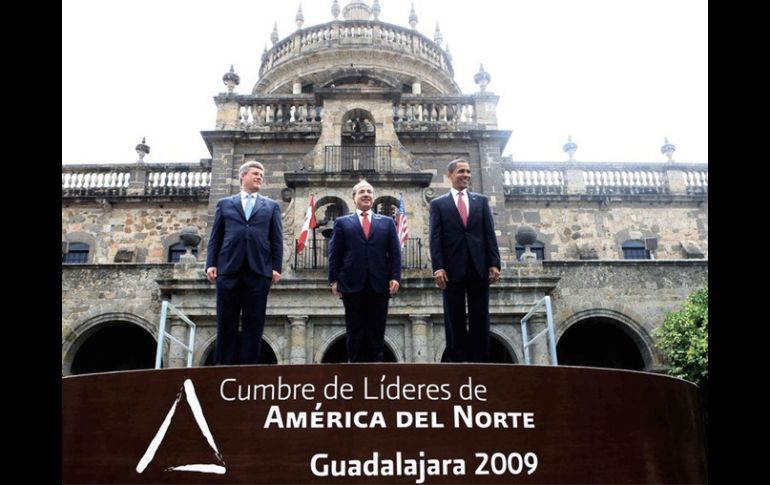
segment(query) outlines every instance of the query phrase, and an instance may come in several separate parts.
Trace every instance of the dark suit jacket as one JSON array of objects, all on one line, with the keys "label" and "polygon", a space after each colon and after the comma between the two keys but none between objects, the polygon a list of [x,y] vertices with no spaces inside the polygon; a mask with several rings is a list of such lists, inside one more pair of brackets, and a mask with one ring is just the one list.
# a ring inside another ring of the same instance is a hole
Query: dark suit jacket
[{"label": "dark suit jacket", "polygon": [[389,217],[372,214],[369,239],[365,239],[357,213],[336,219],[332,236],[329,246],[329,283],[337,282],[337,289],[341,294],[359,292],[365,289],[367,281],[374,292],[388,294],[390,280],[400,281],[401,271],[401,252],[394,221]]},{"label": "dark suit jacket", "polygon": [[470,201],[467,228],[463,226],[460,216],[450,192],[431,201],[430,207],[429,232],[431,260],[434,272],[440,269],[445,269],[449,282],[458,282],[463,280],[467,268],[470,263],[482,278],[487,278],[489,267],[494,266],[500,268],[501,264],[491,211],[488,200],[484,195],[468,191]]},{"label": "dark suit jacket", "polygon": [[271,277],[273,269],[280,273],[282,268],[283,240],[281,216],[278,204],[270,199],[260,195],[257,199],[251,216],[247,222],[239,194],[218,200],[216,208],[207,253],[206,268],[215,266],[219,275],[237,273],[246,261],[250,270],[262,276]]}]

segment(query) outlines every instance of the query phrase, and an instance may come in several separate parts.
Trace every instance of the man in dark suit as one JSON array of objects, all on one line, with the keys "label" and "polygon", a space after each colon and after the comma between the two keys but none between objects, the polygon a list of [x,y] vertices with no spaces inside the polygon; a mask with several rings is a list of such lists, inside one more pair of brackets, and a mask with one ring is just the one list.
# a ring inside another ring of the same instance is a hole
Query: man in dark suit
[{"label": "man in dark suit", "polygon": [[[241,193],[220,199],[217,203],[207,250],[206,273],[209,282],[216,283],[217,307],[217,336],[214,360],[215,365],[258,364],[265,321],[267,296],[271,286],[279,281],[281,276],[283,249],[283,239],[280,209],[277,203],[258,194],[263,182],[264,166],[256,161],[248,161],[239,168]],[[239,336],[238,327],[242,312],[242,328]]]},{"label": "man in dark suit", "polygon": [[389,297],[397,293],[400,285],[401,265],[401,252],[395,224],[392,218],[372,213],[374,190],[368,182],[362,180],[353,188],[353,199],[357,209],[353,214],[336,219],[329,247],[329,281],[332,293],[343,300],[346,321],[348,362],[381,362],[383,358],[384,337]]},{"label": "man in dark suit", "polygon": [[[470,165],[465,159],[455,159],[447,165],[447,173],[452,185],[450,192],[433,200],[430,205],[429,233],[431,258],[436,285],[443,290],[443,296],[447,355],[452,362],[489,362],[489,285],[498,281],[500,277],[500,258],[493,220],[488,200],[484,195],[468,191],[471,179]],[[466,328],[466,294],[467,298],[468,319]]]}]

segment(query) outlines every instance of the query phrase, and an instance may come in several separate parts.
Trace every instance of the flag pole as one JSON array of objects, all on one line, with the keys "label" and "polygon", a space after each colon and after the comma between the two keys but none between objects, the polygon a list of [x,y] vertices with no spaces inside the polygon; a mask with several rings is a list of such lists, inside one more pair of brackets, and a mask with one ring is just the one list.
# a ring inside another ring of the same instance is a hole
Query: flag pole
[{"label": "flag pole", "polygon": [[[313,233],[312,234],[312,250],[313,254],[312,258],[313,265],[313,269],[317,269],[317,254],[316,229],[315,225],[312,229]],[[314,217],[314,212],[315,208],[311,208],[311,212],[312,210],[311,217],[312,221]],[[315,194],[311,193],[311,201],[313,198]]]}]

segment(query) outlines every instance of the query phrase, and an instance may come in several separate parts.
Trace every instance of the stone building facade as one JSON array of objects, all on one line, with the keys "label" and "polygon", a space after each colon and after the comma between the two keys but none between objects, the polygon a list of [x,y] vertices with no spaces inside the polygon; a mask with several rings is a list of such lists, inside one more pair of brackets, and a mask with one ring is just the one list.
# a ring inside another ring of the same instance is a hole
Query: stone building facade
[{"label": "stone building facade", "polygon": [[[344,360],[344,310],[326,284],[326,238],[335,218],[354,209],[350,192],[362,177],[374,185],[377,212],[393,215],[403,193],[409,225],[401,292],[391,302],[385,339],[390,361],[441,362],[444,344],[442,298],[433,282],[428,247],[428,203],[451,186],[444,172],[448,162],[461,156],[471,162],[473,189],[490,197],[503,264],[502,280],[492,287],[490,309],[494,361],[524,363],[520,320],[543,296],[551,296],[559,361],[658,371],[665,365],[655,347],[652,332],[692,291],[708,282],[708,166],[671,161],[674,145],[663,145],[669,162],[644,164],[575,162],[572,142],[565,145],[569,162],[523,163],[501,156],[512,132],[498,129],[495,112],[498,96],[486,89],[491,77],[481,67],[475,78],[480,91],[464,95],[455,83],[450,54],[441,47],[439,34],[432,40],[415,30],[378,21],[379,4],[353,0],[343,8],[333,8],[333,21],[306,28],[298,16],[298,30],[281,40],[274,31],[272,48],[263,52],[258,81],[249,95],[235,92],[240,79],[233,69],[222,78],[228,90],[216,96],[217,116],[212,130],[201,132],[212,156],[196,164],[154,164],[143,161],[150,147],[137,144],[138,162],[124,165],[62,165],[62,374],[153,366],[163,300],[170,302],[197,325],[192,365],[209,363],[215,338],[215,289],[204,278],[205,247],[216,201],[239,190],[237,169],[244,161],[257,159],[267,167],[262,193],[280,203],[284,228],[284,278],[270,292],[263,346],[264,362],[304,364]],[[319,226],[306,249],[296,255],[295,246],[311,194]],[[200,233],[197,260],[179,256],[182,230]],[[166,342],[162,352],[163,366],[184,366],[188,360],[180,345]],[[534,232],[536,260],[520,261],[516,233]],[[548,346],[541,339],[530,348],[534,363],[549,363]],[[168,319],[170,334],[183,341],[189,332],[181,319]],[[540,310],[529,324],[531,334],[545,327],[546,317]]]}]

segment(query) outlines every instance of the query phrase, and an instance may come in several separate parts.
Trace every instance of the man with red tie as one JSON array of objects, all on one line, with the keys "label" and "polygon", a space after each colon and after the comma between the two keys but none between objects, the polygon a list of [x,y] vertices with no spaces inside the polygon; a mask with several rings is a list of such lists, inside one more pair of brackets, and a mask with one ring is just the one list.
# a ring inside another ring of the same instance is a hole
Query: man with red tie
[{"label": "man with red tie", "polygon": [[[443,298],[447,356],[451,362],[489,362],[489,285],[499,280],[501,263],[492,215],[487,198],[482,194],[468,191],[471,179],[470,165],[465,159],[456,159],[448,164],[447,171],[452,187],[448,193],[433,200],[430,205],[429,231],[430,251],[436,285],[443,290]],[[467,325],[466,320],[466,295],[467,299]]]},{"label": "man with red tie", "polygon": [[401,251],[393,218],[373,213],[374,189],[367,181],[363,180],[354,186],[352,195],[356,208],[355,213],[336,219],[329,247],[329,283],[333,294],[342,299],[345,310],[348,362],[379,362],[383,360],[384,337],[389,298],[399,291],[401,272]]}]

